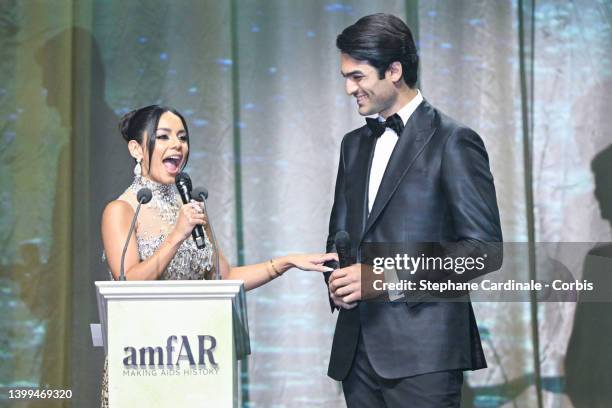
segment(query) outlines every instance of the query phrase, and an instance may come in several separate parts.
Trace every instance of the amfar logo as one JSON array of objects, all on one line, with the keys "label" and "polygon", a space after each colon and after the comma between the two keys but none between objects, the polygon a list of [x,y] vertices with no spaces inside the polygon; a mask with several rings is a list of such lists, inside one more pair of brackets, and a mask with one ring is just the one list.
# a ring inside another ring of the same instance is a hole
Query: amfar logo
[{"label": "amfar logo", "polygon": [[207,368],[207,362],[214,368],[218,367],[214,357],[214,353],[217,341],[215,337],[210,335],[197,335],[198,350],[198,355],[197,365],[188,336],[181,336],[180,342],[177,336],[172,335],[167,338],[165,348],[162,346],[145,346],[138,349],[131,346],[123,347],[126,354],[123,360],[124,368],[154,368],[164,366],[170,368],[175,366],[179,367],[181,361],[186,361],[193,368]]}]

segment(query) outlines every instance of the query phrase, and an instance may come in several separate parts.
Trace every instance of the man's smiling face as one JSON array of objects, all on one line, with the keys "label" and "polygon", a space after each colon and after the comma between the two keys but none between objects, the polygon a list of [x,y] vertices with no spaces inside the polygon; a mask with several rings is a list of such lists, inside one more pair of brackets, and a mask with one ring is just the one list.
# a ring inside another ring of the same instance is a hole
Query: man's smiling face
[{"label": "man's smiling face", "polygon": [[386,118],[385,112],[391,108],[397,98],[397,90],[393,82],[390,77],[390,72],[387,70],[383,79],[379,78],[378,70],[366,61],[361,61],[353,58],[347,54],[341,52],[341,72],[345,80],[345,91],[356,98],[359,113],[363,116],[373,115],[380,112]]}]

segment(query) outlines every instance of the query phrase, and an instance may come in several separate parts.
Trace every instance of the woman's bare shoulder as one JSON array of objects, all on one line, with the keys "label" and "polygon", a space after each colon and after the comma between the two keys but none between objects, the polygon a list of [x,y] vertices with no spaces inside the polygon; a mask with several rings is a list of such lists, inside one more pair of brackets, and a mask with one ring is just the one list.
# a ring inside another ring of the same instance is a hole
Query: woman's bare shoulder
[{"label": "woman's bare shoulder", "polygon": [[117,199],[110,202],[105,206],[102,217],[103,222],[106,220],[114,220],[119,221],[126,218],[130,218],[134,215],[135,211],[130,203],[122,199]]}]

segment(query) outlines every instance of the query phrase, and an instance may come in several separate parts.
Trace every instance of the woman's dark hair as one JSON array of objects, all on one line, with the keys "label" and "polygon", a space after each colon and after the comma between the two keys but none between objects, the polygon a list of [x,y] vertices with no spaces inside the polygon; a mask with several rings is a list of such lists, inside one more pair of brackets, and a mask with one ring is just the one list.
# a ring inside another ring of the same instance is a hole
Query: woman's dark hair
[{"label": "woman's dark hair", "polygon": [[380,13],[362,17],[354,24],[344,29],[336,41],[337,48],[342,52],[357,60],[366,61],[378,70],[379,78],[383,79],[386,71],[393,62],[397,61],[401,63],[403,79],[410,88],[414,88],[417,82],[418,56],[413,36],[408,26],[399,18],[389,14]]},{"label": "woman's dark hair", "polygon": [[[119,129],[123,138],[127,142],[134,140],[142,145],[145,132],[148,136],[147,147],[149,158],[149,165],[150,167],[156,140],[156,132],[160,118],[165,112],[171,112],[180,118],[187,134],[187,144],[189,148],[189,133],[187,124],[184,118],[178,111],[173,108],[157,105],[151,105],[130,111],[122,117],[119,122]],[[189,152],[185,158],[185,164],[187,163]]]}]

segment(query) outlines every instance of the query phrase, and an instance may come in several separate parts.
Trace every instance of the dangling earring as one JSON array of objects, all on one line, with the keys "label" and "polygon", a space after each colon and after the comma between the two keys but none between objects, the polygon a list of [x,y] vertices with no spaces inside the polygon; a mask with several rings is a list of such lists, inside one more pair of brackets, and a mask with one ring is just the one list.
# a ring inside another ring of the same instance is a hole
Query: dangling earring
[{"label": "dangling earring", "polygon": [[139,158],[137,159],[136,160],[136,164],[134,168],[133,172],[135,176],[141,176],[141,164],[140,166],[141,159]]}]

